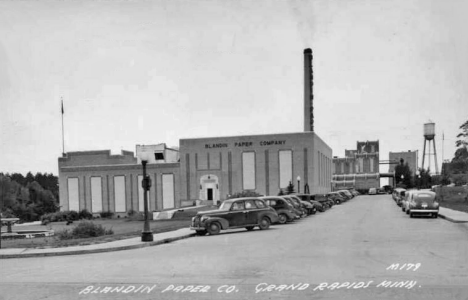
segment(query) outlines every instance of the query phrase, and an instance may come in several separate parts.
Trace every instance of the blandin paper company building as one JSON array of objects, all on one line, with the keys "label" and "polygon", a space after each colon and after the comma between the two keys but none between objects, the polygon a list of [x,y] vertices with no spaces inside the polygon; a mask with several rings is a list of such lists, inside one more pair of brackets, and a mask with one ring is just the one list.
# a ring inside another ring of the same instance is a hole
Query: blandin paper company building
[{"label": "blandin paper company building", "polygon": [[61,210],[79,210],[86,209],[94,214],[105,211],[113,212],[115,216],[124,217],[130,210],[143,211],[142,169],[138,155],[140,151],[155,153],[147,165],[147,172],[153,182],[148,197],[150,211],[160,211],[195,205],[196,201],[208,204],[216,204],[233,194],[245,190],[254,191],[263,195],[277,195],[280,189],[285,189],[290,182],[294,183],[297,190],[297,179],[300,178],[301,192],[305,184],[309,185],[310,193],[325,193],[331,190],[332,168],[332,149],[313,131],[313,86],[312,53],[311,49],[304,49],[304,132],[238,136],[179,139],[179,149],[168,148],[165,144],[147,145],[136,145],[136,155],[130,151],[123,151],[118,155],[112,155],[110,150],[69,152],[58,159]]}]

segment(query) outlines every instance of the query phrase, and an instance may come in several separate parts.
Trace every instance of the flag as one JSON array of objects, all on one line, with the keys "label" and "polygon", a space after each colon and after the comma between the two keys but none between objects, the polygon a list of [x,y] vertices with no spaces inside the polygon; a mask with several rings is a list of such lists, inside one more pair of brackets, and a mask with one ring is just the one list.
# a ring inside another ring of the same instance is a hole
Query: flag
[{"label": "flag", "polygon": [[64,114],[63,100],[62,98],[61,101],[61,113]]}]

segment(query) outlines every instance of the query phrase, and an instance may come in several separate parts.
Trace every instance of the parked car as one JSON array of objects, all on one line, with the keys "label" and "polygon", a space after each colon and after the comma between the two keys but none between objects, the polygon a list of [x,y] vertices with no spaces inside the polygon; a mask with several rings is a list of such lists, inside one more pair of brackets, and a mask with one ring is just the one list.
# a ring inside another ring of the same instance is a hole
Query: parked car
[{"label": "parked car", "polygon": [[439,204],[436,200],[436,193],[431,191],[413,190],[406,193],[405,197],[405,201],[404,203],[406,212],[411,218],[415,215],[423,215],[430,216],[436,218],[438,217],[439,209]]},{"label": "parked car", "polygon": [[286,196],[278,196],[280,197],[287,201],[287,202],[293,206],[294,210],[294,211],[298,217],[299,218],[303,218],[307,216],[307,212],[301,208],[301,206],[294,202],[290,197]]},{"label": "parked car", "polygon": [[402,206],[402,201],[404,200],[406,192],[406,189],[401,188],[397,190],[396,197],[396,203],[398,206]]},{"label": "parked car", "polygon": [[304,201],[311,203],[314,207],[316,212],[317,211],[321,212],[325,211],[325,209],[321,203],[317,201],[314,200],[314,195],[308,194],[296,194],[294,195]]},{"label": "parked car", "polygon": [[192,221],[190,229],[195,230],[198,235],[205,235],[208,233],[211,235],[219,234],[221,230],[245,227],[248,231],[253,230],[257,225],[261,230],[265,230],[269,228],[270,224],[278,222],[278,215],[274,209],[270,207],[261,199],[254,197],[250,197],[246,198],[237,198],[224,201],[217,210],[198,212],[196,216],[192,218]]},{"label": "parked car", "polygon": [[338,190],[339,193],[347,197],[348,199],[349,200],[355,197],[354,196],[349,190]]},{"label": "parked car", "polygon": [[375,188],[370,188],[368,192],[368,195],[376,195],[377,193],[377,189]]},{"label": "parked car", "polygon": [[302,204],[300,200],[292,195],[288,195],[284,197],[291,201],[296,209],[300,211],[300,217],[303,218],[307,216],[308,214],[307,209],[304,204]]},{"label": "parked car", "polygon": [[338,193],[336,192],[331,192],[327,194],[327,197],[333,201],[334,201],[335,204],[340,204],[348,200],[346,198]]},{"label": "parked car", "polygon": [[294,202],[299,203],[300,203],[301,207],[305,208],[307,212],[308,215],[315,214],[317,210],[314,206],[314,205],[309,202],[301,200],[300,198],[293,194],[294,195],[287,195],[290,197],[294,200],[297,200]]},{"label": "parked car", "polygon": [[278,216],[278,223],[283,224],[287,222],[290,222],[296,219],[297,215],[294,211],[294,207],[288,202],[286,200],[279,197],[271,196],[265,196],[263,197],[259,197],[259,199],[263,200],[267,205],[273,208],[277,212]]},{"label": "parked car", "polygon": [[352,188],[350,189],[349,190],[353,196],[357,196],[361,194],[356,190],[353,188]]},{"label": "parked car", "polygon": [[327,194],[318,194],[314,195],[314,200],[319,202],[327,209],[331,208],[335,203],[335,202],[328,197]]}]

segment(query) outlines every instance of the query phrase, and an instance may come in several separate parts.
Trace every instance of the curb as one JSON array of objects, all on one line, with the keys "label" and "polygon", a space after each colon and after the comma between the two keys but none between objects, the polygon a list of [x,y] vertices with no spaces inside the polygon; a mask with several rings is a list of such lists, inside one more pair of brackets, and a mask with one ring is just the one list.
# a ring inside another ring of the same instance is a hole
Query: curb
[{"label": "curb", "polygon": [[0,254],[0,259],[17,258],[42,257],[49,256],[59,256],[72,255],[89,254],[96,253],[111,252],[125,250],[135,249],[154,246],[170,243],[174,241],[193,237],[197,235],[194,233],[190,233],[182,236],[164,239],[147,243],[144,243],[133,245],[124,246],[108,248],[97,249],[81,250],[77,250],[58,252],[29,253],[19,254]]},{"label": "curb", "polygon": [[446,216],[439,213],[439,215],[438,216],[443,219],[444,219],[453,223],[468,223],[468,221],[464,221],[456,220]]}]

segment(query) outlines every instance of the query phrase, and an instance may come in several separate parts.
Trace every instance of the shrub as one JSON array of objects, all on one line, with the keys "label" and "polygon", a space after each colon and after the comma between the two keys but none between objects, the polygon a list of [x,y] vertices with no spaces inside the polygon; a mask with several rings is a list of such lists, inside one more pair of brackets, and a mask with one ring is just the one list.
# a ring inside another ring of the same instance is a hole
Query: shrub
[{"label": "shrub", "polygon": [[84,209],[79,212],[79,219],[88,219],[86,220],[92,219],[93,216],[88,210]]},{"label": "shrub", "polygon": [[71,210],[73,211],[68,211],[66,216],[66,220],[69,221],[73,221],[78,220],[80,219],[79,215],[80,214],[76,211]]},{"label": "shrub", "polygon": [[103,211],[105,212],[100,212],[101,219],[102,218],[113,218],[111,217],[115,214],[113,212],[107,211]]},{"label": "shrub", "polygon": [[235,193],[231,195],[229,195],[228,199],[240,198],[245,197],[256,197],[263,196],[254,191],[250,191],[244,190],[245,191]]},{"label": "shrub", "polygon": [[66,240],[73,239],[72,231],[68,229],[63,229],[65,230],[57,231],[55,234],[55,236],[59,238],[61,240]]},{"label": "shrub", "polygon": [[84,238],[96,237],[106,235],[110,235],[114,234],[113,230],[104,228],[101,224],[98,225],[90,221],[82,221],[74,228],[72,230],[66,229],[58,232],[57,235],[61,240],[71,239]]}]

